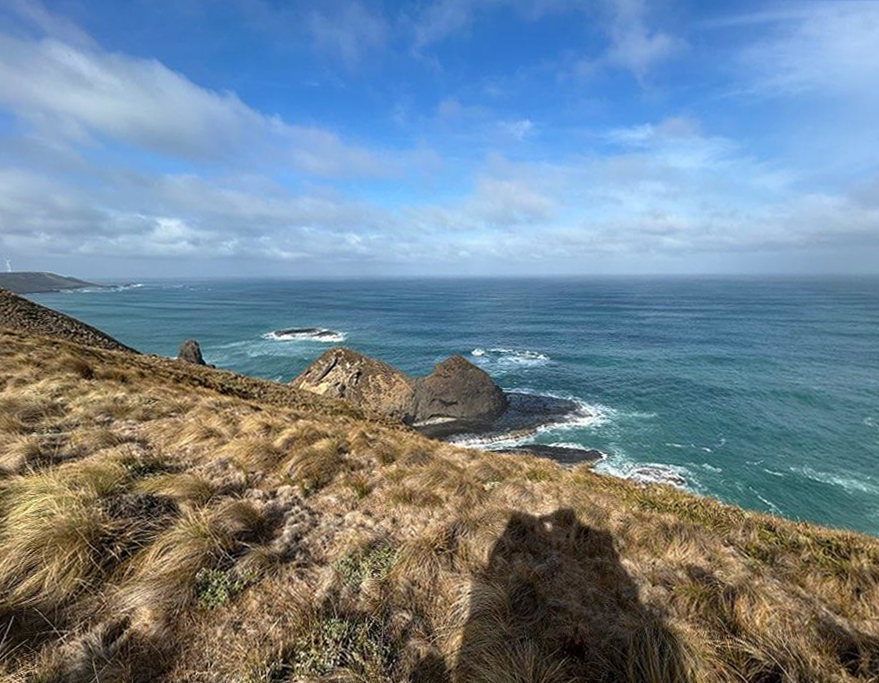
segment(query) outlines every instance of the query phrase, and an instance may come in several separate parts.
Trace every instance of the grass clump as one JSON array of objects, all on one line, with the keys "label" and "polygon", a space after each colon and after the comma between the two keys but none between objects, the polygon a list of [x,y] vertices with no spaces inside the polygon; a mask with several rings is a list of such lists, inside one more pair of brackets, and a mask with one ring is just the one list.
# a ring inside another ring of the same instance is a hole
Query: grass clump
[{"label": "grass clump", "polygon": [[51,460],[51,454],[44,451],[39,438],[33,435],[20,435],[11,437],[0,448],[0,474],[20,474],[27,470],[38,468]]},{"label": "grass clump", "polygon": [[171,472],[162,474],[156,473],[137,482],[135,489],[141,492],[167,496],[181,503],[186,503],[199,507],[207,504],[215,494],[216,486],[207,478],[199,474],[188,472],[175,473]]},{"label": "grass clump", "polygon": [[70,373],[81,379],[89,380],[94,378],[95,374],[92,365],[82,358],[72,355],[65,355],[57,361],[57,369],[64,373]]},{"label": "grass clump", "polygon": [[70,465],[36,475],[15,477],[5,482],[0,500],[4,523],[0,531],[0,591],[10,605],[51,612],[74,599],[97,582],[110,558],[101,554],[101,539],[109,533],[109,522],[103,514],[99,501],[125,489],[128,479],[125,470],[115,462]]},{"label": "grass clump", "polygon": [[[217,600],[226,591],[230,590],[234,582],[226,584],[212,572],[246,548],[245,544],[256,535],[263,521],[258,511],[244,501],[236,501],[213,510],[199,510],[184,514],[171,528],[160,535],[138,556],[132,558],[132,564],[122,592],[122,602],[126,610],[144,609],[166,615],[178,613],[195,597],[198,602],[203,594],[206,600]],[[203,570],[202,580],[197,579]]]},{"label": "grass clump", "polygon": [[346,449],[346,444],[343,439],[333,438],[327,438],[319,440],[297,452],[290,459],[287,474],[307,494],[313,493],[327,486],[345,466],[344,454]]}]

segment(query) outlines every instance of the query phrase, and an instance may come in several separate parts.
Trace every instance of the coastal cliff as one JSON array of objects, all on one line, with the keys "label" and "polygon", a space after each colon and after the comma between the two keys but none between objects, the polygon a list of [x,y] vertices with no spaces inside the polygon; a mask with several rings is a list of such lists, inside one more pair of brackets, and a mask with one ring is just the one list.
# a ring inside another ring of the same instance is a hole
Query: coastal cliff
[{"label": "coastal cliff", "polygon": [[875,682],[879,676],[879,540],[746,511],[660,485],[644,486],[528,455],[479,452],[439,442],[367,408],[292,387],[196,365],[95,345],[89,327],[72,328],[55,338],[15,316],[28,309],[16,304],[0,319],[0,679],[55,681],[455,681],[620,681],[624,683],[850,681]]},{"label": "coastal cliff", "polygon": [[55,292],[59,291],[89,288],[99,286],[80,279],[47,272],[0,272],[0,287],[18,294]]}]

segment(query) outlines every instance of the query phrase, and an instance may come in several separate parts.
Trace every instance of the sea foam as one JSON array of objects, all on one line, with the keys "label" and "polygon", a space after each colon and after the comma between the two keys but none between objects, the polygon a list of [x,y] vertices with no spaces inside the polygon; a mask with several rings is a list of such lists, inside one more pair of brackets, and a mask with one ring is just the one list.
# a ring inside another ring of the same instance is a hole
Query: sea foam
[{"label": "sea foam", "polygon": [[501,370],[519,367],[530,367],[546,365],[552,359],[547,355],[536,351],[526,350],[521,350],[499,347],[491,348],[476,348],[471,351],[471,356],[476,359],[476,363],[483,366]]},{"label": "sea foam", "polygon": [[618,450],[613,452],[594,466],[596,471],[642,484],[661,484],[670,485],[681,490],[698,491],[698,485],[691,472],[685,467],[660,463],[642,463],[633,461]]},{"label": "sea foam", "polygon": [[308,341],[322,343],[340,343],[345,341],[346,335],[342,332],[324,328],[291,328],[289,329],[277,330],[262,335],[264,339],[275,341]]}]

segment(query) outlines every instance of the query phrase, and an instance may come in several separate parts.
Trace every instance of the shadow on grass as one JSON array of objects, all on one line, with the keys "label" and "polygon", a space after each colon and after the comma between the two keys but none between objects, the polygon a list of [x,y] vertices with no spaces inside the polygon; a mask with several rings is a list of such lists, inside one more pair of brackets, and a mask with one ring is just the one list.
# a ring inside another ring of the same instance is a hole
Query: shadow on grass
[{"label": "shadow on grass", "polygon": [[639,602],[636,586],[621,564],[609,533],[581,525],[572,510],[561,509],[542,518],[515,512],[494,547],[487,566],[477,577],[472,588],[469,611],[453,670],[435,658],[421,662],[411,679],[417,683],[446,681],[498,683],[568,681],[624,681],[644,683],[688,683],[692,681],[685,649],[661,618]]}]

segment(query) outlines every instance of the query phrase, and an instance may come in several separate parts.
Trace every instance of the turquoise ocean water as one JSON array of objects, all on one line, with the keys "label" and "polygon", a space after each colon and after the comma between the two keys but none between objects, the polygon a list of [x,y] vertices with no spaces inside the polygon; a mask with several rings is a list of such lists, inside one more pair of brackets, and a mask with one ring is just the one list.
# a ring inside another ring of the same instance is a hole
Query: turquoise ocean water
[{"label": "turquoise ocean water", "polygon": [[246,281],[152,282],[120,290],[33,295],[34,300],[80,318],[142,351],[172,356],[183,339],[197,337],[209,363],[255,376],[287,382],[333,343],[329,341],[272,339],[267,333],[286,327],[320,327],[337,331],[344,344],[415,374],[424,374],[447,355],[459,353],[486,369],[502,387],[574,398],[589,407],[592,416],[547,428],[532,439],[547,444],[575,444],[607,453],[597,469],[622,476],[676,481],[690,490],[758,510],[879,535],[879,279],[609,279],[531,280]]}]

